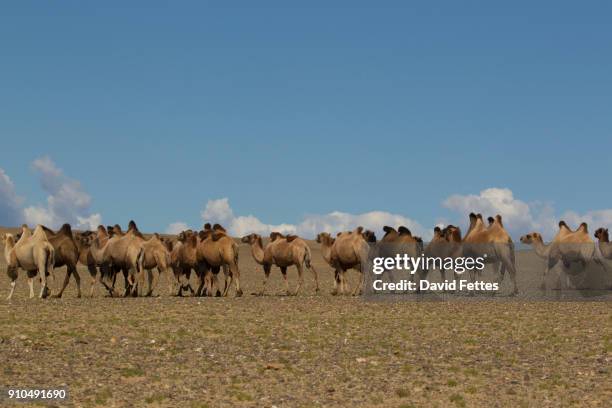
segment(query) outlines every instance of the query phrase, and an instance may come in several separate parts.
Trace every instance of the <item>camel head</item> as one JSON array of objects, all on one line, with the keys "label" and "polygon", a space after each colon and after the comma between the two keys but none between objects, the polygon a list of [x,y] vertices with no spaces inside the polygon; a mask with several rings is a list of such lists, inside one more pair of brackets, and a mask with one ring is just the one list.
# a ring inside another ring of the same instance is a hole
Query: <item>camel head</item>
[{"label": "camel head", "polygon": [[536,232],[531,232],[533,233],[530,233],[520,237],[520,241],[521,243],[530,245],[536,242],[542,243],[543,241],[541,234],[540,234]]},{"label": "camel head", "polygon": [[322,244],[332,245],[335,240],[330,234],[326,232],[323,232],[318,234],[316,238],[316,242]]},{"label": "camel head", "polygon": [[251,233],[241,238],[241,242],[245,243],[252,244],[256,243],[257,241],[261,241],[261,236],[257,234],[253,233]]},{"label": "camel head", "polygon": [[604,242],[609,242],[608,228],[599,228],[595,231],[594,235],[599,241]]},{"label": "camel head", "polygon": [[190,230],[186,230],[179,233],[177,237],[177,240],[184,243],[187,239],[193,235],[193,231],[189,229]]},{"label": "camel head", "polygon": [[370,230],[365,230],[362,234],[362,235],[366,242],[371,243],[375,243],[378,241],[374,232]]}]

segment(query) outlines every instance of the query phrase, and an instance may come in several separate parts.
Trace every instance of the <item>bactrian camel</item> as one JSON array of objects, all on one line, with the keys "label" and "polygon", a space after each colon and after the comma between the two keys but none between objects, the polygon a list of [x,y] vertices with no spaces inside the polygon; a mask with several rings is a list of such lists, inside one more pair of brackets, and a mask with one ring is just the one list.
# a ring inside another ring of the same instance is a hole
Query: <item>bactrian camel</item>
[{"label": "bactrian camel", "polygon": [[51,296],[61,298],[69,282],[70,276],[74,276],[77,287],[77,298],[81,297],[80,277],[77,269],[77,265],[79,258],[79,250],[76,242],[73,236],[70,224],[64,224],[56,233],[46,227],[42,226],[48,240],[53,247],[55,252],[54,257],[54,269],[64,266],[66,266],[66,273],[64,281],[61,288],[57,294]]},{"label": "bactrian camel", "polygon": [[27,226],[23,225],[21,236],[16,243],[13,234],[5,234],[4,239],[4,255],[7,266],[7,274],[11,281],[11,289],[7,299],[11,299],[15,289],[18,272],[18,268],[25,270],[28,277],[28,283],[30,291],[30,298],[34,298],[33,279],[39,273],[41,284],[40,298],[45,298],[48,294],[47,279],[47,274],[54,278],[53,269],[55,261],[55,250],[47,238],[42,226],[38,225],[33,234]]},{"label": "bactrian camel", "polygon": [[294,265],[298,272],[298,282],[294,294],[297,295],[303,283],[303,271],[305,266],[312,271],[314,277],[316,293],[319,291],[318,273],[311,263],[311,253],[310,249],[304,240],[295,235],[284,236],[277,232],[270,233],[270,240],[264,247],[261,236],[257,234],[251,234],[242,238],[242,242],[250,244],[253,257],[255,261],[263,266],[265,276],[260,294],[264,294],[271,270],[272,266],[275,265],[279,267],[283,276],[285,286],[286,294],[290,296],[290,292],[287,277],[287,267]]},{"label": "bactrian camel", "polygon": [[213,296],[213,287],[217,287],[218,293],[218,286],[217,275],[222,267],[225,275],[225,285],[222,296],[227,296],[232,280],[234,283],[237,297],[242,296],[243,292],[240,286],[240,272],[238,264],[238,244],[228,235],[223,227],[216,223],[212,228],[208,222],[199,234],[199,238],[197,246],[198,274],[200,280],[200,284],[196,294],[201,296],[204,284],[206,287],[206,295]]},{"label": "bactrian camel", "polygon": [[[364,287],[365,274],[362,270],[368,265],[368,255],[370,247],[368,241],[375,241],[375,236],[369,231],[364,232],[363,227],[357,227],[355,230],[346,232],[339,233],[336,238],[332,238],[329,233],[320,233],[317,237],[317,242],[321,244],[321,249],[324,258],[334,270],[334,286],[332,294],[340,294],[351,293],[354,295],[361,293]],[[348,288],[348,281],[346,273],[350,269],[356,269],[360,275],[359,280],[352,292]]]},{"label": "bactrian camel", "polygon": [[[546,264],[542,277],[541,289],[546,290],[546,276],[551,269],[561,261],[567,273],[567,270],[572,262],[579,262],[583,269],[589,261],[594,260],[595,248],[594,242],[588,232],[588,227],[586,223],[582,223],[576,231],[572,231],[564,221],[559,221],[559,230],[549,245],[544,244],[541,234],[534,232],[525,235],[520,238],[521,242],[525,244],[532,245],[537,255],[547,260]],[[558,275],[558,285],[561,286],[561,274]],[[566,283],[569,287],[569,277],[566,272]]]},{"label": "bactrian camel", "polygon": [[[489,225],[485,225],[481,214],[470,213],[470,226],[467,233],[461,242],[460,248],[457,252],[456,256],[470,257],[473,258],[482,257],[485,264],[500,265],[498,283],[503,282],[504,272],[508,271],[513,287],[511,295],[517,295],[519,291],[516,280],[516,266],[514,246],[513,242],[509,234],[504,227],[501,215],[497,215],[493,218],[489,220]],[[451,235],[460,236],[460,230],[456,227],[446,228],[446,234]],[[469,271],[472,281],[476,280],[474,271]]]}]

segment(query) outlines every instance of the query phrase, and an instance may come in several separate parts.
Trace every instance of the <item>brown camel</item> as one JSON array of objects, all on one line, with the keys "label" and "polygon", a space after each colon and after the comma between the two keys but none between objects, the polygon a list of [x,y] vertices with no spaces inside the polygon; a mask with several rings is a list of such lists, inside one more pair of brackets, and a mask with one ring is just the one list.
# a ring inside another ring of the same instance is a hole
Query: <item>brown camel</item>
[{"label": "brown camel", "polygon": [[[418,258],[423,252],[423,242],[421,238],[413,235],[409,229],[404,226],[399,226],[397,230],[389,226],[384,226],[383,230],[385,234],[376,247],[377,256],[395,256],[398,254],[404,255],[405,254],[412,258]],[[420,278],[424,277],[425,271],[421,270],[411,271],[411,279]],[[393,271],[388,271],[389,277],[392,282],[396,279],[393,276]]]},{"label": "brown camel", "polygon": [[[170,255],[171,262],[174,278],[173,284],[170,288],[170,293],[176,296],[182,296],[183,290],[189,289],[192,294],[195,294],[195,291],[189,282],[191,275],[193,269],[197,274],[198,268],[197,249],[198,239],[197,235],[191,230],[187,230],[180,233],[177,238],[177,242],[172,245],[172,249]],[[178,289],[173,288],[175,283]]]},{"label": "brown camel", "polygon": [[[576,231],[572,231],[564,221],[560,221],[558,232],[549,245],[545,245],[541,236],[538,232],[533,232],[525,235],[520,238],[521,242],[525,244],[532,245],[537,255],[547,260],[542,278],[541,289],[546,291],[546,276],[550,269],[561,261],[566,271],[572,262],[578,262],[584,268],[589,261],[593,260],[597,261],[595,254],[595,246],[593,241],[588,232],[588,227],[586,223],[582,223]],[[561,274],[558,275],[558,284],[561,288]],[[566,273],[566,281],[569,287],[569,277]]]},{"label": "brown camel", "polygon": [[[77,244],[79,247],[79,262],[87,267],[91,278],[90,293],[90,297],[93,297],[96,284],[98,281],[108,291],[110,296],[114,296],[114,286],[115,274],[109,259],[105,257],[104,250],[110,238],[109,230],[100,225],[95,232],[88,231],[77,235]],[[112,287],[107,284],[104,280],[110,280],[113,282]],[[127,286],[127,274],[125,277]]]},{"label": "brown camel", "polygon": [[[461,237],[454,234],[446,234],[447,229],[442,229],[437,226],[434,229],[433,237],[425,249],[424,253],[426,257],[443,259],[451,257],[456,253],[461,244]],[[442,282],[446,281],[446,271],[443,267],[439,270]],[[455,279],[457,278],[457,274],[454,273]],[[430,271],[426,271],[427,274]]]},{"label": "brown camel", "polygon": [[18,268],[22,268],[27,273],[30,292],[30,298],[34,298],[33,280],[34,276],[38,273],[40,277],[41,285],[40,298],[46,297],[49,291],[47,285],[47,274],[54,278],[53,270],[55,253],[53,246],[48,240],[42,226],[38,225],[33,234],[26,225],[22,225],[22,231],[20,239],[16,242],[13,234],[5,234],[4,239],[4,254],[7,265],[7,274],[11,280],[11,290],[7,298],[9,300],[11,299],[15,289],[16,281],[18,274]]},{"label": "brown camel", "polygon": [[77,265],[79,257],[79,250],[72,233],[70,224],[64,224],[57,233],[56,233],[44,226],[42,226],[48,240],[54,248],[55,252],[54,261],[54,268],[65,266],[67,270],[62,287],[58,293],[52,296],[60,299],[69,282],[70,276],[73,274],[77,285],[77,298],[81,298],[80,276],[77,270]]},{"label": "brown camel", "polygon": [[595,232],[594,236],[598,239],[598,247],[600,252],[604,259],[612,259],[612,245],[609,240],[609,234],[607,228],[598,228]]},{"label": "brown camel", "polygon": [[[238,244],[229,236],[224,228],[217,224],[210,228],[210,224],[206,224],[203,231],[200,231],[197,249],[197,257],[199,266],[198,273],[200,280],[199,288],[196,293],[198,296],[203,294],[203,285],[206,285],[206,294],[212,297],[214,285],[217,287],[217,295],[227,296],[233,280],[235,285],[236,297],[242,296],[243,292],[240,286],[240,272],[238,264]],[[222,295],[219,291],[217,276],[222,267],[225,275],[225,285]]]},{"label": "brown camel", "polygon": [[263,266],[265,276],[260,294],[263,295],[268,281],[272,266],[275,265],[279,267],[284,279],[286,294],[290,296],[290,292],[287,277],[287,268],[294,265],[298,273],[298,282],[295,290],[294,295],[298,295],[300,289],[303,284],[303,271],[305,267],[311,270],[313,274],[316,287],[315,292],[319,291],[318,273],[311,263],[311,251],[304,240],[295,235],[284,236],[277,232],[272,232],[268,244],[264,247],[262,241],[261,236],[257,234],[251,234],[242,238],[242,242],[250,244],[252,255],[256,262]]},{"label": "brown camel", "polygon": [[130,294],[134,296],[138,295],[138,281],[145,275],[139,268],[142,263],[139,263],[139,257],[143,256],[143,245],[145,241],[142,235],[139,231],[134,221],[130,221],[128,230],[125,234],[121,235],[116,227],[112,228],[113,234],[103,247],[99,247],[100,243],[94,241],[92,247],[92,253],[102,250],[102,262],[108,264],[112,265],[113,283],[113,288],[116,274],[120,269],[127,277],[127,281],[124,296]]},{"label": "brown camel", "polygon": [[158,271],[158,281],[162,274],[166,274],[171,281],[169,269],[171,261],[170,257],[170,253],[165,245],[160,238],[159,234],[155,233],[152,238],[144,242],[142,246],[143,250],[142,256],[139,259],[139,271],[146,271],[147,276],[148,288],[145,296],[151,296],[153,292],[154,288],[152,271],[155,267]]},{"label": "brown camel", "polygon": [[334,240],[328,233],[320,233],[317,237],[317,242],[322,245],[322,252],[325,259],[335,270],[334,287],[332,294],[343,294],[348,293],[346,272],[350,269],[356,269],[360,274],[359,282],[351,292],[354,295],[362,292],[365,282],[365,273],[363,272],[368,262],[369,244],[366,239],[375,240],[373,233],[366,231],[364,235],[364,227],[357,227],[356,230],[339,233]]},{"label": "brown camel", "polygon": [[[503,280],[504,272],[507,270],[513,285],[512,295],[518,294],[518,288],[516,280],[516,268],[514,246],[512,239],[503,224],[501,215],[496,215],[489,225],[485,226],[483,219],[481,214],[470,213],[470,227],[465,237],[463,238],[460,250],[461,256],[475,258],[482,257],[485,264],[501,265],[499,268],[499,284]],[[449,235],[460,233],[457,227],[446,230]],[[473,282],[475,279],[475,274],[471,271],[469,271]]]}]

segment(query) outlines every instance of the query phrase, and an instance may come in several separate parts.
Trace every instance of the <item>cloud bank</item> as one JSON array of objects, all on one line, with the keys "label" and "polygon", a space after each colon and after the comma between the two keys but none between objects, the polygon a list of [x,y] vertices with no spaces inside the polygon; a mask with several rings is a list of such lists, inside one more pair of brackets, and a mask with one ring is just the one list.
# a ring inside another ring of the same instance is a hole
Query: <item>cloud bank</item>
[{"label": "cloud bank", "polygon": [[543,204],[539,202],[528,203],[516,198],[511,190],[506,188],[487,188],[478,194],[460,195],[456,194],[449,197],[443,202],[443,206],[465,217],[458,219],[460,225],[467,223],[467,215],[471,212],[481,213],[485,216],[501,214],[504,220],[504,224],[515,239],[523,234],[534,231],[541,232],[546,239],[550,239],[557,233],[559,220],[565,220],[571,227],[575,228],[582,222],[587,222],[592,230],[599,227],[612,225],[612,209],[594,210],[582,214],[572,211],[566,211],[558,216],[552,204]]},{"label": "cloud bank", "polygon": [[23,223],[30,225],[42,224],[55,229],[59,228],[62,224],[67,222],[79,229],[95,229],[102,221],[101,214],[90,212],[91,202],[91,196],[85,192],[78,181],[68,177],[55,164],[47,155],[33,161],[32,167],[37,176],[41,187],[48,195],[46,205],[34,205],[23,208],[23,201],[15,192],[14,184],[1,168],[0,170],[0,223],[9,226],[14,226]]},{"label": "cloud bank", "polygon": [[[267,235],[274,230],[287,234],[297,234],[303,237],[312,239],[320,232],[326,232],[335,233],[341,231],[351,230],[358,226],[376,231],[380,231],[384,225],[398,226],[403,225],[412,230],[414,234],[428,238],[429,232],[417,222],[404,216],[383,211],[375,211],[359,214],[353,214],[337,211],[326,214],[314,214],[305,216],[298,224],[269,224],[262,221],[254,215],[235,215],[227,198],[209,200],[201,213],[202,222],[219,223],[225,226],[233,236],[242,236],[252,233]],[[167,231],[174,230],[176,225],[186,225],[180,221],[168,226]]]}]

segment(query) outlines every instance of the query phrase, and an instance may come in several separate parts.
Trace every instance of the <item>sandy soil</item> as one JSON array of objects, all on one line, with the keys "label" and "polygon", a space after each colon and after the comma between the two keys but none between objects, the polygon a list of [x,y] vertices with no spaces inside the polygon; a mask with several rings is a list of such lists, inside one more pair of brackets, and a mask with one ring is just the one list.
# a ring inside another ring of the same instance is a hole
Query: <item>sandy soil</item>
[{"label": "sandy soil", "polygon": [[[305,274],[305,291],[298,297],[282,296],[282,280],[277,268],[272,275],[268,296],[256,297],[249,294],[260,288],[263,272],[253,261],[247,248],[242,246],[240,262],[245,292],[244,298],[168,298],[164,277],[158,298],[107,299],[100,287],[94,298],[76,299],[73,280],[63,299],[27,299],[27,281],[21,276],[12,302],[4,301],[9,289],[4,264],[0,264],[0,387],[68,387],[72,406],[157,406],[180,407],[255,406],[279,407],[316,406],[445,407],[498,406],[519,407],[552,406],[607,406],[612,399],[612,304],[608,302],[548,302],[521,300],[502,302],[486,299],[463,302],[373,302],[361,298],[331,297],[332,271],[324,265],[317,244],[313,244],[315,266],[319,268],[323,290],[316,296],[311,275]],[[88,272],[81,268],[84,293],[88,293]],[[58,269],[55,286],[63,280],[64,268]],[[295,285],[296,271],[290,270],[291,287]]]}]

